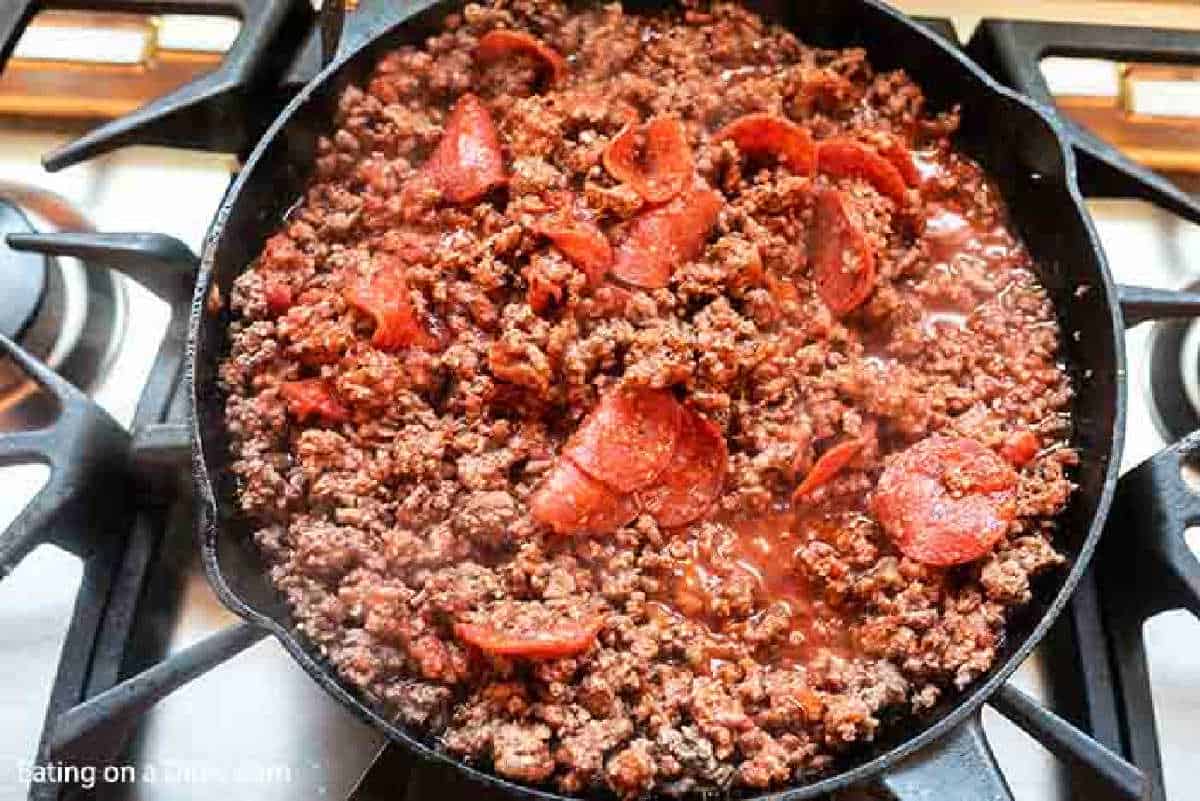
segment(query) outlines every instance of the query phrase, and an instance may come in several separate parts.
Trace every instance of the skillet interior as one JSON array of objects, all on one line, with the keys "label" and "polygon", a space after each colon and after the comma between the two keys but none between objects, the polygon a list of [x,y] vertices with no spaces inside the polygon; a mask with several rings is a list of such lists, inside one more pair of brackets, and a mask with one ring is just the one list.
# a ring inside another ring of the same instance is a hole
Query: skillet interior
[{"label": "skillet interior", "polygon": [[[948,694],[927,716],[883,726],[879,739],[847,756],[840,773],[815,783],[757,798],[799,799],[815,796],[873,774],[962,721],[1024,658],[1060,610],[1082,572],[1099,535],[1116,478],[1124,420],[1124,352],[1111,278],[1076,187],[1073,158],[1046,117],[1027,102],[1000,88],[950,46],[874,0],[812,0],[807,3],[765,0],[746,4],[813,45],[832,47],[863,46],[877,69],[905,68],[924,89],[932,109],[962,106],[958,146],[981,163],[1000,185],[1016,226],[1035,258],[1040,279],[1052,296],[1064,335],[1064,358],[1074,383],[1074,444],[1081,456],[1077,491],[1061,519],[1056,545],[1071,559],[1069,574],[1053,573],[1036,584],[1033,601],[1012,621],[993,668],[963,695]],[[332,667],[292,630],[285,605],[270,584],[250,538],[250,523],[237,515],[216,369],[227,350],[227,316],[213,317],[203,310],[212,282],[226,299],[234,279],[255,256],[289,205],[303,190],[318,136],[327,132],[337,96],[345,85],[362,80],[380,53],[403,42],[419,43],[457,3],[421,1],[408,7],[427,9],[406,23],[390,22],[357,51],[345,53],[291,102],[260,142],[218,213],[205,247],[193,310],[188,376],[192,383],[199,531],[205,567],[218,594],[235,612],[269,628],[316,681],[358,714],[421,753],[463,765],[431,751],[432,741],[388,722],[381,708],[338,679]],[[553,793],[538,791],[465,767],[468,774],[525,797],[560,798]],[[634,0],[625,4],[628,11],[656,10],[672,4]]]}]

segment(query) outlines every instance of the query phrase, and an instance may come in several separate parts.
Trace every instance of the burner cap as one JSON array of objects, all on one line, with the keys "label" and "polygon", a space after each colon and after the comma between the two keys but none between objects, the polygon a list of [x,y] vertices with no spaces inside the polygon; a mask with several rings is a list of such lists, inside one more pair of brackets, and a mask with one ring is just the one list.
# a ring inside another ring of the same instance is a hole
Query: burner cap
[{"label": "burner cap", "polygon": [[32,232],[33,228],[18,208],[0,199],[0,332],[12,339],[19,338],[32,320],[40,305],[46,288],[46,258],[38,254],[14,251],[4,243],[4,237],[9,233],[23,233]]}]

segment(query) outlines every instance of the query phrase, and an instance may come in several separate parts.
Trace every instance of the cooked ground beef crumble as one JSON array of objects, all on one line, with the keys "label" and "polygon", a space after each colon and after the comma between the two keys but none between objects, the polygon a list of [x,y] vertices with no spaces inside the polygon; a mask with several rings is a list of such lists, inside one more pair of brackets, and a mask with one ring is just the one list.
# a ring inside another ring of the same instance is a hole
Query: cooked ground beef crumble
[{"label": "cooked ground beef crumble", "polygon": [[450,16],[443,34],[383,56],[366,86],[346,89],[306,194],[234,286],[231,354],[221,367],[241,508],[259,524],[255,539],[301,630],[353,684],[404,724],[437,734],[446,751],[510,778],[577,793],[600,785],[621,796],[798,783],[829,769],[839,753],[875,735],[883,709],[921,711],[991,667],[1009,610],[1030,600],[1030,577],[1064,562],[1051,543],[1055,518],[1070,496],[1070,383],[1056,360],[1058,332],[1053,309],[989,179],[951,145],[956,115],[926,113],[921,89],[901,72],[875,73],[861,50],[816,50],[735,5],[689,6],[667,16],[632,16],[615,4],[574,12],[555,2],[503,0]]}]

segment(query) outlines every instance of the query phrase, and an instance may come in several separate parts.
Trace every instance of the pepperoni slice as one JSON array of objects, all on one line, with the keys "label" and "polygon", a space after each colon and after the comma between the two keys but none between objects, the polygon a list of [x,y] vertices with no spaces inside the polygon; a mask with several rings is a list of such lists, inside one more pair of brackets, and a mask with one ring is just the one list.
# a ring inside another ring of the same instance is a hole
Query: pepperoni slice
[{"label": "pepperoni slice", "polygon": [[888,138],[887,144],[879,148],[880,155],[892,164],[902,177],[907,185],[911,187],[921,186],[922,180],[921,174],[914,161],[911,153],[904,145],[901,140],[895,137]]},{"label": "pepperoni slice", "polygon": [[818,194],[815,206],[814,227],[809,239],[809,257],[818,294],[835,315],[844,315],[858,307],[871,295],[876,281],[876,267],[874,254],[868,246],[861,225],[851,213],[850,204],[842,193],[836,189],[828,188]]},{"label": "pepperoni slice", "polygon": [[535,231],[548,238],[570,262],[586,274],[590,284],[594,286],[600,283],[614,263],[613,249],[604,233],[593,222],[569,217],[561,213],[536,223]]},{"label": "pepperoni slice", "polygon": [[860,438],[841,442],[823,453],[794,492],[792,497],[793,503],[802,502],[811,492],[827,483],[845,468],[849,464],[862,448],[864,443]]},{"label": "pepperoni slice", "polygon": [[755,156],[772,155],[794,172],[801,175],[812,175],[817,168],[817,157],[814,142],[808,130],[787,119],[766,113],[756,113],[743,116],[725,126],[713,136],[715,142],[729,140],[734,142],[743,154]]},{"label": "pepperoni slice", "polygon": [[903,554],[915,560],[933,566],[950,566],[975,560],[986,554],[1004,535],[1016,515],[1016,490],[1018,478],[1014,470],[995,453],[974,440],[935,435],[915,444],[892,460],[881,475],[871,501],[873,514]]},{"label": "pepperoni slice", "polygon": [[571,656],[587,651],[594,642],[601,628],[600,621],[583,622],[566,619],[554,623],[548,630],[526,630],[518,632],[508,632],[496,626],[461,622],[455,624],[454,629],[456,637],[490,655],[536,659],[552,659]]},{"label": "pepperoni slice", "polygon": [[336,398],[325,379],[316,378],[304,380],[285,382],[280,385],[280,394],[287,404],[288,411],[297,421],[302,422],[315,417],[324,422],[335,423],[349,420],[349,412]]},{"label": "pepperoni slice", "polygon": [[678,441],[672,458],[660,475],[657,486],[638,494],[643,510],[653,515],[661,526],[670,528],[685,525],[702,517],[719,497],[724,486],[728,457],[726,442],[719,428],[700,414],[685,408],[682,412]]},{"label": "pepperoni slice", "polygon": [[654,117],[641,132],[638,125],[627,124],[605,149],[602,157],[605,168],[614,178],[628,185],[647,202],[654,204],[665,203],[687,189],[692,180],[694,167],[692,153],[681,121],[673,117]]},{"label": "pepperoni slice", "polygon": [[641,213],[633,222],[626,240],[617,250],[612,275],[631,285],[652,289],[666,287],[675,269],[699,256],[722,208],[723,200],[720,194],[701,184],[663,206]]},{"label": "pepperoni slice", "polygon": [[1021,468],[1035,457],[1040,449],[1040,442],[1036,434],[1028,429],[1021,429],[1012,433],[1006,438],[999,451],[1000,455],[1017,469]]},{"label": "pepperoni slice", "polygon": [[465,94],[459,100],[451,112],[443,135],[433,153],[420,170],[420,175],[429,180],[440,190],[444,198],[452,203],[467,203],[477,200],[493,188],[507,182],[498,135],[490,114],[479,98],[472,94]]},{"label": "pepperoni slice", "polygon": [[831,139],[819,143],[817,147],[817,171],[838,178],[859,178],[867,181],[881,194],[900,204],[904,202],[907,189],[902,175],[891,162],[873,150],[856,141],[843,139]]},{"label": "pepperoni slice", "polygon": [[631,496],[618,494],[596,479],[580,470],[570,459],[564,458],[559,460],[542,485],[535,491],[530,500],[530,510],[533,517],[560,534],[572,534],[586,532],[601,534],[613,531],[632,520],[638,513]]},{"label": "pepperoni slice", "polygon": [[429,333],[418,319],[412,304],[403,268],[397,258],[389,254],[378,254],[375,258],[378,267],[372,275],[359,277],[346,288],[344,296],[348,303],[374,319],[376,326],[372,339],[373,346],[384,350],[392,351],[413,346],[431,351],[439,345],[438,340]]},{"label": "pepperoni slice", "polygon": [[549,72],[552,84],[556,84],[565,78],[568,72],[567,62],[558,52],[540,40],[527,33],[503,29],[495,29],[479,39],[475,58],[484,63],[490,63],[514,55],[526,55],[540,61]]},{"label": "pepperoni slice", "polygon": [[617,388],[606,393],[563,448],[563,454],[585,472],[620,492],[629,492],[649,486],[669,463],[675,450],[680,431],[681,406],[669,391],[644,388],[621,389]]}]

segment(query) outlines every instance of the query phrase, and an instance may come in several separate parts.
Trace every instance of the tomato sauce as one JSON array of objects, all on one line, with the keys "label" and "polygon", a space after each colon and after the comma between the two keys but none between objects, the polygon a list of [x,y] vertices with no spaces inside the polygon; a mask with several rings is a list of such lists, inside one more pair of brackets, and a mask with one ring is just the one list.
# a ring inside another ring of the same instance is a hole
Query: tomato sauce
[{"label": "tomato sauce", "polygon": [[934,336],[940,327],[965,328],[974,310],[963,303],[963,291],[957,278],[967,266],[982,267],[987,273],[998,272],[1012,264],[1019,256],[1017,246],[1009,232],[1001,224],[974,220],[951,208],[935,204],[926,215],[923,237],[932,267],[932,275],[945,275],[944,284],[953,288],[957,294],[953,297],[926,298],[920,322],[921,328]]},{"label": "tomato sauce", "polygon": [[991,266],[999,266],[1011,262],[1015,255],[1015,244],[1010,233],[1000,224],[978,222],[965,217],[957,211],[941,206],[934,206],[926,218],[924,236],[932,263],[953,267],[960,259],[967,258],[981,260]]},{"label": "tomato sauce", "polygon": [[[698,537],[688,542],[689,556],[675,572],[666,595],[658,601],[659,613],[703,623],[715,634],[726,633],[733,635],[763,622],[765,615],[786,615],[788,632],[771,648],[776,664],[804,664],[824,648],[840,655],[850,655],[853,650],[846,613],[827,604],[805,574],[799,550],[810,538],[832,541],[837,535],[840,515],[827,513],[806,514],[794,511],[783,511],[759,517],[726,522],[733,536],[713,541]],[[753,589],[752,608],[729,616],[721,607],[731,583],[748,581]]]},{"label": "tomato sauce", "polygon": [[741,521],[733,526],[737,536],[738,557],[736,561],[737,566],[752,576],[757,584],[759,601],[763,607],[779,604],[787,608],[794,618],[813,618],[813,592],[801,569],[797,554],[801,541],[799,536],[800,520],[795,514],[789,512]]}]

